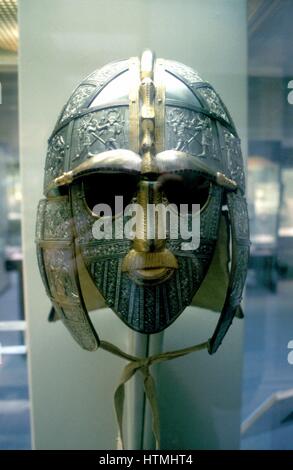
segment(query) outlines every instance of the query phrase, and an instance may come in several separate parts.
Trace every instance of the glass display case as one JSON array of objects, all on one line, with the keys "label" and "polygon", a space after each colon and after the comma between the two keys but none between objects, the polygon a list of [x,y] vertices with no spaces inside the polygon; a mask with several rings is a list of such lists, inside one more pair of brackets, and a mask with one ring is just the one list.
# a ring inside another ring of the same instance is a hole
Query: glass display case
[{"label": "glass display case", "polygon": [[293,159],[292,126],[293,109],[289,95],[292,76],[292,52],[291,48],[292,32],[293,3],[289,1],[248,1],[248,8],[248,197],[251,221],[251,258],[246,293],[244,352],[243,396],[242,405],[243,420],[242,425],[242,449],[292,449],[292,365],[290,359],[290,346],[292,338],[292,252],[291,235],[292,225],[290,177]]},{"label": "glass display case", "polygon": [[248,161],[248,169],[247,192],[250,222],[250,237],[251,243],[250,262],[250,266],[255,268],[255,273],[261,278],[263,283],[273,291],[277,289],[277,276],[278,228],[279,228],[280,206],[281,183],[280,170],[280,165],[261,157],[251,156]]},{"label": "glass display case", "polygon": [[[102,295],[94,306],[99,306],[80,327],[97,329],[102,340],[110,341],[130,356],[150,356],[204,342],[213,335],[222,309],[227,311],[226,292],[237,292],[239,301],[244,278],[239,267],[245,257],[242,250],[247,232],[244,220],[245,205],[235,205],[231,218],[231,192],[244,189],[244,174],[237,158],[242,150],[246,169],[246,196],[249,212],[251,251],[242,306],[234,305],[235,318],[218,352],[212,355],[202,351],[154,366],[161,435],[161,449],[223,450],[293,450],[293,377],[292,373],[293,325],[292,309],[293,295],[293,79],[292,40],[293,2],[289,0],[160,0],[75,0],[0,0],[0,402],[0,449],[116,449],[118,438],[112,398],[125,362],[119,356],[108,355],[101,349],[91,353],[80,350],[58,319],[71,322],[70,330],[84,345],[85,337],[77,327],[76,310],[66,311],[66,292],[71,289],[71,301],[75,301],[80,289],[92,289],[92,278],[85,276],[83,286],[68,281],[65,271],[55,278],[56,262],[64,260],[63,247],[48,269],[41,259],[40,266],[50,299],[46,295],[38,268],[35,240],[37,236],[39,259],[46,256],[48,265],[54,238],[52,228],[63,236],[72,222],[70,214],[74,204],[87,204],[84,214],[97,218],[87,203],[87,195],[112,194],[117,187],[128,197],[134,182],[105,179],[87,192],[86,180],[77,189],[64,221],[51,199],[68,197],[66,185],[79,178],[84,166],[73,166],[83,156],[86,170],[98,161],[97,155],[120,148],[134,153],[134,161],[154,149],[153,136],[161,154],[162,169],[181,162],[182,172],[191,155],[197,157],[197,179],[192,191],[197,194],[203,175],[208,177],[208,195],[203,206],[208,205],[215,183],[226,187],[227,191],[220,201],[223,219],[219,225],[210,218],[209,237],[216,230],[220,248],[213,253],[213,263],[222,269],[204,272],[202,259],[207,259],[208,247],[196,257],[189,253],[191,268],[178,277],[173,291],[162,297],[166,305],[189,304],[173,323],[167,318],[168,327],[151,335],[139,328],[130,329],[127,324],[137,326],[138,316],[122,321],[114,312],[122,296],[127,304],[134,303],[133,290],[117,289],[122,272],[113,273],[113,245],[101,252],[109,264],[89,266],[88,273],[94,271]],[[140,378],[137,373],[126,386],[124,422],[126,448],[131,449],[153,449],[152,418]],[[171,61],[165,71],[168,79],[163,87],[160,60],[156,64],[156,90],[152,89],[152,67],[139,69],[139,80],[147,82],[146,92],[136,89],[138,77],[118,68],[129,58],[132,72],[144,50],[150,48],[158,57]],[[191,279],[201,279],[208,275],[213,288],[200,290],[197,300],[187,293]],[[164,132],[168,146],[162,147],[163,139],[153,121],[152,110],[161,108],[165,91],[169,107],[158,113],[160,126],[166,117]],[[37,206],[42,197],[44,169],[50,181],[48,201],[40,203],[38,230],[35,234]],[[118,70],[116,80],[108,88],[107,68],[94,72],[109,63]],[[149,166],[145,178],[153,189],[156,172]],[[227,247],[235,235],[239,243],[229,260]],[[186,189],[179,185],[172,195],[177,203]],[[53,311],[50,300],[56,301],[49,288],[55,289],[60,297]],[[64,239],[63,243],[81,258],[76,246]],[[109,108],[122,109],[127,100],[127,112],[123,116]],[[229,271],[238,271],[238,278],[229,282]],[[91,102],[93,87],[103,91]],[[83,236],[85,228],[81,222],[75,235]],[[228,330],[232,319],[222,315],[222,319]],[[53,173],[61,160],[62,174]],[[88,239],[81,248],[86,252],[90,245]],[[217,95],[206,84],[211,82]],[[125,145],[128,137],[133,147]]]}]

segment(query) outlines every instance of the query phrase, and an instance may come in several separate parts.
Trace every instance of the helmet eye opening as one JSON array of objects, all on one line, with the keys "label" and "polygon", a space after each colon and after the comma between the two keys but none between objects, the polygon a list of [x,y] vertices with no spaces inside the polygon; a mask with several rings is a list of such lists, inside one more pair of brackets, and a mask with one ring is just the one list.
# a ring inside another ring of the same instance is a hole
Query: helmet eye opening
[{"label": "helmet eye opening", "polygon": [[[194,214],[202,211],[206,206],[209,200],[210,196],[211,183],[208,178],[193,172],[186,172],[182,173],[166,173],[160,177],[159,182],[161,188],[169,203],[175,205],[178,212],[183,212],[179,210],[181,205],[187,205],[188,210],[188,214]],[[194,207],[195,204],[198,207]]]},{"label": "helmet eye opening", "polygon": [[[82,183],[84,199],[87,208],[91,215],[97,218],[108,216],[114,218],[120,215],[124,212],[126,206],[130,203],[137,191],[137,177],[129,174],[113,173],[94,173],[83,178]],[[100,210],[102,206],[105,206],[106,211]]]}]

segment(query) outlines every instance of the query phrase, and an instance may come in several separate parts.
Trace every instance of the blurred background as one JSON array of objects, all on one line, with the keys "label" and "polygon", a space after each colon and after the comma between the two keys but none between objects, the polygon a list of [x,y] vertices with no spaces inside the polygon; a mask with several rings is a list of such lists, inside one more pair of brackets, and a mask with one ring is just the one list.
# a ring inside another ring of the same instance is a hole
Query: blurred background
[{"label": "blurred background", "polygon": [[[242,392],[242,408],[241,449],[293,449],[293,364],[290,364],[289,353],[293,346],[293,117],[293,0],[247,0],[248,51],[248,136],[247,191],[251,228],[251,257],[245,299],[245,327]],[[0,0],[0,354],[0,449],[31,449],[26,338],[26,326],[23,303],[21,232],[21,197],[18,136],[18,48],[17,0]]]},{"label": "blurred background", "polygon": [[0,449],[27,449],[31,447],[30,431],[29,404],[25,337],[26,325],[24,315],[22,277],[21,224],[21,195],[19,161],[18,110],[18,76],[17,57],[18,43],[17,4],[16,0],[0,1],[0,134]]},{"label": "blurred background", "polygon": [[248,161],[247,196],[249,208],[251,235],[251,256],[248,276],[245,303],[246,321],[245,321],[242,423],[242,449],[293,449],[293,366],[289,364],[290,342],[293,336],[292,306],[293,302],[293,131],[293,95],[289,93],[293,86],[293,57],[292,38],[293,2],[289,0],[248,0]]}]

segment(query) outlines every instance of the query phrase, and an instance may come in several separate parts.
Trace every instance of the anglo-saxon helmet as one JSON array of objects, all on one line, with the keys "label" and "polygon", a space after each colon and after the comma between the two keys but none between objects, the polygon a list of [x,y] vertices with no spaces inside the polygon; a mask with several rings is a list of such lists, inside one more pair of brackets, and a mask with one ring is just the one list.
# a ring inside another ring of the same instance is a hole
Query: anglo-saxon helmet
[{"label": "anglo-saxon helmet", "polygon": [[[99,339],[87,311],[107,305],[132,329],[142,333],[150,334],[165,330],[190,303],[210,308],[211,293],[219,289],[221,299],[216,306],[221,311],[217,326],[209,343],[209,353],[216,351],[239,309],[247,268],[249,252],[249,234],[244,182],[244,172],[239,137],[226,107],[210,84],[202,80],[194,70],[178,62],[154,58],[150,51],[145,51],[140,61],[137,57],[108,64],[90,75],[77,87],[64,107],[49,140],[45,169],[44,198],[39,202],[36,236],[39,267],[46,290],[53,306],[52,319],[61,319],[77,342],[86,350],[95,350],[99,345]],[[127,238],[122,228],[131,220],[126,208],[141,206],[143,214],[137,219],[136,232]],[[196,219],[199,232],[195,241],[188,242],[179,229],[182,218],[187,222],[187,230]],[[155,210],[151,216],[145,217],[149,205],[168,208],[169,225],[159,218],[163,215]],[[165,237],[158,229],[166,226]],[[230,234],[231,238],[231,258],[229,264]],[[179,210],[181,206],[186,209],[182,216]],[[95,230],[105,234],[95,237]],[[193,210],[196,204],[201,206],[197,212]]]}]

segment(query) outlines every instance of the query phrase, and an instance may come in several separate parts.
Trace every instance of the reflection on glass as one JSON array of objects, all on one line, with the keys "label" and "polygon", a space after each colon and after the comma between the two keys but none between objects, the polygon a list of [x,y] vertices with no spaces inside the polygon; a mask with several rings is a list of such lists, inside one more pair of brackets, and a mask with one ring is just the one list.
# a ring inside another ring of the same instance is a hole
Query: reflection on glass
[{"label": "reflection on glass", "polygon": [[293,237],[293,168],[283,168],[282,171],[283,196],[282,201],[280,222],[279,231],[279,237]]},{"label": "reflection on glass", "polygon": [[275,247],[277,242],[277,230],[279,210],[280,200],[280,188],[279,165],[264,158],[260,157],[249,157],[248,162],[248,172],[247,197],[249,206],[250,228],[252,247],[252,255],[258,248],[267,247]]}]

